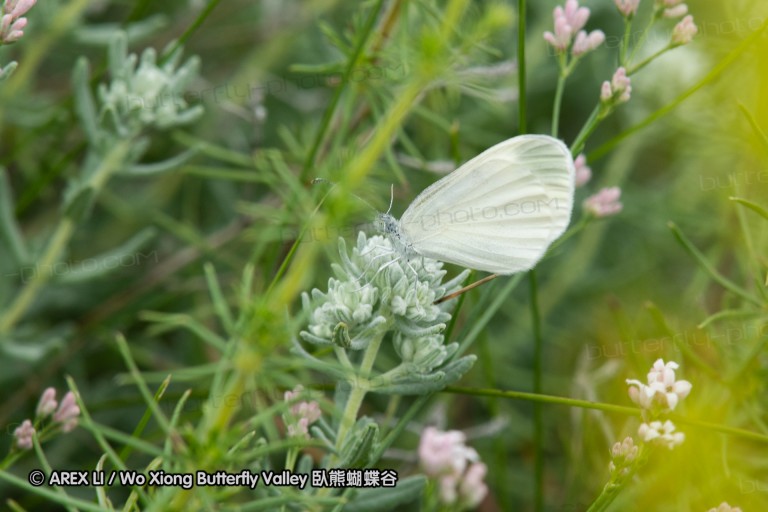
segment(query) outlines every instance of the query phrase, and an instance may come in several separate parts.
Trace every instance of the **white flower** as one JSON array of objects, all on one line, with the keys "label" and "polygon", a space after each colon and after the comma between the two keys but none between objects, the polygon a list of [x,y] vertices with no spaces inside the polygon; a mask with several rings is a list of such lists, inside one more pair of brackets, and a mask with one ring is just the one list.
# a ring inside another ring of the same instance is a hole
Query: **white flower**
[{"label": "white flower", "polygon": [[653,409],[674,410],[680,400],[688,396],[692,387],[691,383],[685,380],[677,380],[675,374],[678,364],[671,361],[665,364],[663,359],[657,359],[647,376],[648,386],[637,380],[629,379],[625,382],[630,386],[629,391],[630,399],[644,409],[649,410]]},{"label": "white flower", "polygon": [[611,473],[619,472],[622,474],[626,474],[629,470],[628,466],[634,461],[638,453],[638,446],[635,445],[632,437],[627,437],[621,442],[616,442],[611,449],[611,455],[612,459],[609,464],[609,469]]},{"label": "white flower", "polygon": [[671,421],[667,420],[665,422],[657,421],[653,421],[649,423],[642,423],[638,430],[638,434],[644,442],[659,444],[665,446],[671,450],[676,446],[681,444],[685,440],[685,435],[679,432],[675,432],[676,427]]},{"label": "white flower", "polygon": [[708,512],[742,512],[742,510],[738,507],[731,507],[727,502],[723,502],[716,508],[712,508],[707,511]]}]

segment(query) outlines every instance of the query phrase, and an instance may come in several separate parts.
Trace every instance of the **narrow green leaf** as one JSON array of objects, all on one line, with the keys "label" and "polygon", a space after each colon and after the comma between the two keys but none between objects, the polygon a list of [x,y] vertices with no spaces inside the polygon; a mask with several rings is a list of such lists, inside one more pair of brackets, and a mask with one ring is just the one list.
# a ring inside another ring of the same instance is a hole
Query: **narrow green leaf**
[{"label": "narrow green leaf", "polygon": [[23,266],[29,263],[29,254],[14,215],[14,203],[10,188],[10,184],[4,168],[0,168],[0,238],[9,249],[16,266]]},{"label": "narrow green leaf", "polygon": [[768,221],[768,210],[757,204],[742,198],[734,197],[729,197],[729,199],[742,205],[754,211],[760,215]]},{"label": "narrow green leaf", "polygon": [[123,176],[140,177],[160,175],[175,170],[179,170],[180,166],[190,159],[197,151],[194,147],[168,159],[150,164],[139,164],[127,166],[121,169],[118,174]]},{"label": "narrow green leaf", "polygon": [[118,247],[102,254],[67,266],[66,272],[61,274],[56,280],[61,283],[78,283],[106,276],[118,269],[140,265],[144,262],[151,261],[152,255],[157,263],[157,256],[155,251],[145,254],[140,251],[158,232],[155,228],[150,227],[141,231]]},{"label": "narrow green leaf", "polygon": [[81,57],[77,61],[73,70],[72,83],[73,89],[75,110],[88,140],[93,144],[96,142],[98,131],[98,117],[95,103],[89,84],[90,67],[87,58]]},{"label": "narrow green leaf", "polygon": [[761,140],[764,149],[768,152],[768,137],[764,131],[760,127],[751,112],[748,111],[745,105],[740,102],[738,104],[739,108],[745,116],[750,124],[753,130]]},{"label": "narrow green leaf", "polygon": [[112,39],[117,31],[122,29],[126,30],[128,41],[136,41],[144,39],[158,33],[169,24],[166,16],[161,14],[155,14],[144,19],[124,25],[120,23],[112,23],[90,24],[79,26],[74,32],[75,40],[80,43],[102,47],[107,45]]},{"label": "narrow green leaf", "polygon": [[757,305],[761,305],[761,301],[757,298],[722,275],[708,262],[703,254],[693,245],[676,225],[672,222],[668,222],[668,226],[675,237],[681,244],[694,258],[705,271],[717,282],[722,286],[735,294],[752,303]]}]

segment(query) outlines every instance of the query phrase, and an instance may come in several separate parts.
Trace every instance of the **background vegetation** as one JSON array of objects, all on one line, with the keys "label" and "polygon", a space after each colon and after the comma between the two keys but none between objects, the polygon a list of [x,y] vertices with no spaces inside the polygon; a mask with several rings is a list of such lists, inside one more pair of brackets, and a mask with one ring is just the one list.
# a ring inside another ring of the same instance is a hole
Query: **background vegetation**
[{"label": "background vegetation", "polygon": [[[0,215],[4,224],[0,253],[0,424],[7,426],[0,449],[10,451],[15,427],[31,416],[43,389],[75,385],[89,416],[78,429],[43,442],[45,458],[53,469],[94,469],[109,444],[129,469],[141,469],[171,448],[159,411],[177,425],[185,447],[178,452],[186,468],[243,468],[259,456],[281,469],[285,450],[278,423],[264,418],[279,413],[283,392],[297,384],[327,391],[334,383],[305,367],[289,348],[306,324],[299,294],[315,287],[325,290],[342,236],[349,246],[374,215],[364,200],[384,212],[394,184],[394,212],[398,217],[418,192],[438,178],[434,169],[449,169],[521,130],[519,110],[523,100],[528,133],[550,133],[558,67],[541,33],[552,28],[552,0],[529,2],[526,27],[527,93],[519,99],[516,54],[520,27],[516,2],[340,1],[194,1],[142,2],[38,0],[21,41],[0,48],[0,63],[20,62],[14,73],[0,84]],[[767,37],[768,10],[760,0],[690,2],[700,32],[694,42],[666,54],[632,77],[633,97],[599,126],[585,147],[594,178],[577,192],[577,203],[606,185],[622,187],[622,213],[589,224],[537,267],[543,394],[632,407],[624,379],[643,378],[654,359],[675,360],[694,390],[677,412],[687,441],[672,451],[658,450],[609,510],[704,511],[726,501],[747,511],[768,510],[768,343],[766,278],[768,237]],[[488,468],[486,510],[586,510],[604,487],[613,443],[635,433],[640,419],[621,410],[599,411],[563,403],[543,404],[538,428],[531,397],[495,396],[493,391],[533,391],[536,353],[531,321],[529,280],[523,275],[497,280],[466,294],[450,336],[479,359],[457,387],[423,400],[405,397],[397,404],[369,394],[361,412],[378,419],[393,409],[397,419],[415,402],[419,407],[376,467],[394,467],[403,476],[416,473],[418,435],[427,423],[464,431]],[[180,40],[186,58],[199,56],[199,75],[187,84],[184,99],[204,112],[189,122],[118,130],[104,124],[87,127],[77,92],[111,82],[108,52],[118,30],[126,31],[129,51],[162,50]],[[623,20],[610,0],[590,0],[590,28],[606,32],[606,44],[584,58],[565,87],[559,135],[569,145],[579,133],[616,65]],[[0,494],[33,511],[68,502],[60,495],[26,485],[26,474],[42,465],[39,451],[7,458],[0,480]],[[270,496],[224,491],[174,489],[139,503],[170,507],[265,506]],[[128,155],[86,199],[78,188],[121,140]],[[261,449],[233,460],[225,451],[253,428],[266,440]],[[54,262],[40,262],[65,219],[77,219]],[[648,53],[666,43],[672,23],[649,34]],[[69,497],[94,502],[94,488],[66,488]],[[132,490],[112,488],[108,496],[120,509]],[[31,286],[30,301],[11,322],[9,312]],[[148,396],[167,385],[157,407],[148,407]],[[333,188],[309,185],[318,176],[339,184]],[[91,206],[75,216],[78,198]],[[323,414],[334,415],[329,392]],[[306,499],[289,493],[282,504]]]}]

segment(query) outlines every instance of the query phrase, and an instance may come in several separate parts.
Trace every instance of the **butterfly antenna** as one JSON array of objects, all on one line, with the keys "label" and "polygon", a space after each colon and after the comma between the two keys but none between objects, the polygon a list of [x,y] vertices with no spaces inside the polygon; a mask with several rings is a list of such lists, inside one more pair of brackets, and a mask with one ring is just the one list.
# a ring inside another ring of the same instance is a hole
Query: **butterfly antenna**
[{"label": "butterfly antenna", "polygon": [[[326,179],[320,177],[312,179],[311,184],[313,185],[321,183],[331,185],[332,188],[337,186],[339,184]],[[373,206],[367,201],[358,195],[350,192],[351,195],[360,201],[367,206],[372,210],[377,213],[379,213],[379,210]]]},{"label": "butterfly antenna", "polygon": [[390,202],[389,207],[386,213],[387,214],[389,214],[393,205],[394,193],[394,187],[392,183],[391,186],[391,191]]}]

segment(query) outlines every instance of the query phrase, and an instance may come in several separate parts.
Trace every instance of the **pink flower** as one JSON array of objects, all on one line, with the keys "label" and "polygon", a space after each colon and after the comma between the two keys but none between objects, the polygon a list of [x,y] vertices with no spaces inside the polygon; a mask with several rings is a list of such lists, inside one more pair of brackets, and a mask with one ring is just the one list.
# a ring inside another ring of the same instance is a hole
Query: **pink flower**
[{"label": "pink flower", "polygon": [[582,30],[577,35],[573,45],[572,52],[573,56],[580,56],[595,49],[605,41],[605,34],[600,30],[595,30],[588,34]]},{"label": "pink flower", "polygon": [[610,82],[606,81],[602,83],[600,99],[604,103],[610,103],[619,104],[629,101],[631,94],[631,79],[627,76],[625,67],[619,67],[615,72]]},{"label": "pink flower", "polygon": [[635,15],[639,6],[640,0],[613,0],[616,6],[622,15],[626,17],[631,17]]},{"label": "pink flower", "polygon": [[578,0],[567,0],[565,4],[564,8],[556,7],[554,12],[556,18],[558,14],[564,18],[570,27],[573,33],[575,33],[583,28],[588,20],[590,13],[589,8],[579,6]]},{"label": "pink flower", "polygon": [[22,17],[36,2],[36,0],[6,0],[1,10],[3,14],[0,18],[0,44],[6,44],[14,42],[21,38],[24,34],[23,30],[27,23],[27,19]]},{"label": "pink flower", "polygon": [[56,390],[52,387],[48,387],[43,391],[36,410],[36,416],[39,418],[45,418],[54,412],[58,404],[55,398],[56,396]]},{"label": "pink flower", "polygon": [[435,477],[448,474],[459,475],[463,473],[469,462],[475,462],[480,458],[474,449],[465,446],[466,437],[462,432],[454,430],[442,432],[434,427],[426,427],[422,434],[418,450],[421,467],[428,476]]},{"label": "pink flower", "polygon": [[597,218],[601,218],[617,214],[622,210],[623,206],[619,201],[621,191],[619,187],[602,188],[598,193],[591,196],[584,201],[583,208]]},{"label": "pink flower", "polygon": [[462,480],[459,485],[459,490],[460,500],[465,508],[475,508],[484,499],[488,492],[488,487],[484,482],[484,478],[487,472],[487,466],[481,462],[475,462],[469,466]]},{"label": "pink flower", "polygon": [[[306,439],[310,438],[308,429],[311,424],[315,422],[320,418],[322,413],[318,403],[315,401],[302,401],[296,403],[291,406],[288,413],[283,415],[289,437],[302,437]],[[290,402],[300,397],[303,391],[303,386],[298,385],[291,391],[285,391],[284,396],[285,402]]]},{"label": "pink flower", "polygon": [[688,6],[685,4],[681,4],[665,9],[662,14],[664,18],[680,18],[688,13]]},{"label": "pink flower", "polygon": [[75,395],[70,391],[65,394],[65,395],[61,401],[59,408],[53,416],[53,421],[61,423],[62,432],[68,432],[72,430],[77,426],[80,410],[76,403]]},{"label": "pink flower", "polygon": [[575,171],[575,186],[578,187],[582,186],[588,182],[591,178],[592,174],[591,168],[587,165],[586,161],[586,157],[584,154],[580,154],[574,161]]},{"label": "pink flower", "polygon": [[692,41],[692,40],[698,32],[698,28],[695,24],[691,15],[687,15],[674,27],[671,39],[673,47],[687,44]]},{"label": "pink flower", "polygon": [[571,43],[572,35],[572,30],[565,19],[562,17],[555,17],[554,26],[554,33],[548,31],[544,33],[544,39],[559,52],[565,52]]},{"label": "pink flower", "polygon": [[[544,33],[544,39],[559,52],[565,52],[571,44],[573,38],[585,25],[590,15],[590,10],[585,7],[579,7],[578,0],[567,0],[564,7],[558,6],[553,10],[553,19],[554,33],[548,31]],[[585,32],[583,38],[593,37],[588,41],[591,45],[597,42],[596,47],[603,41],[596,42],[599,37],[596,33],[601,31],[596,31],[587,36]],[[584,50],[587,41],[583,41],[580,49]]]},{"label": "pink flower", "polygon": [[479,456],[475,450],[465,445],[466,436],[461,432],[456,430],[443,432],[433,427],[426,427],[423,432],[420,441],[418,451],[421,466],[427,476],[437,480],[439,491],[440,501],[445,504],[452,505],[458,502],[462,508],[473,508],[479,504],[486,495],[488,490],[483,480],[487,472],[487,466],[479,461]]},{"label": "pink flower", "polygon": [[15,19],[17,19],[26,14],[36,2],[36,0],[6,0],[6,1],[3,7],[3,12],[9,14]]},{"label": "pink flower", "polygon": [[33,445],[33,437],[35,433],[35,430],[30,420],[26,418],[21,425],[14,430],[14,434],[16,445],[19,449],[25,450],[30,449]]}]

